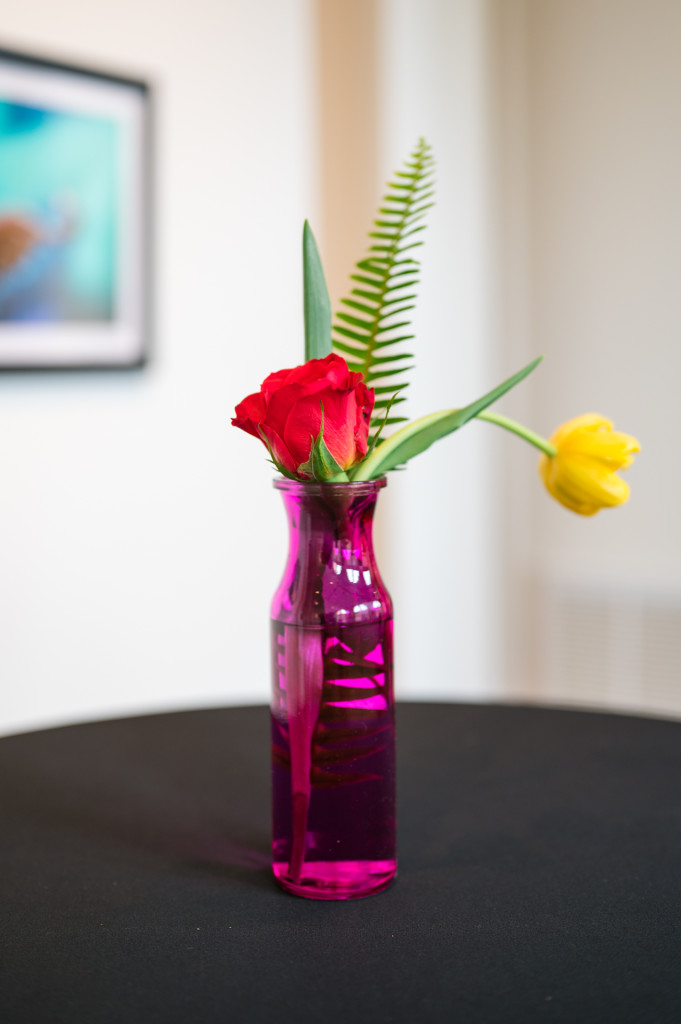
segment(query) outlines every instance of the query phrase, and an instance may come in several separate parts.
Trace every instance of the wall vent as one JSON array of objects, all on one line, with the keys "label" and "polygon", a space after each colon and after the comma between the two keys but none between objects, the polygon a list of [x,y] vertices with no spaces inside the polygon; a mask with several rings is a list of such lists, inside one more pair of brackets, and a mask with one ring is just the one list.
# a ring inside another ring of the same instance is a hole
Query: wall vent
[{"label": "wall vent", "polygon": [[538,626],[540,698],[551,702],[589,706],[648,714],[681,716],[681,588],[604,584],[557,577],[540,585]]}]

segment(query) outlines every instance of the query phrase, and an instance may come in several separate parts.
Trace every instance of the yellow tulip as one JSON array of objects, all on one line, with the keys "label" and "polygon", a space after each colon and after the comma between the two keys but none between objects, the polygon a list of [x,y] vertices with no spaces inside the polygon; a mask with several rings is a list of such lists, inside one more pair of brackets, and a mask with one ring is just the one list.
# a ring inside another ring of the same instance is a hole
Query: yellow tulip
[{"label": "yellow tulip", "polygon": [[616,471],[627,468],[633,461],[633,454],[641,449],[635,437],[614,431],[612,422],[599,414],[585,414],[562,424],[550,439],[550,445],[555,448],[555,455],[543,454],[539,464],[539,472],[549,493],[568,509],[585,516],[593,515],[603,508],[622,504],[628,500],[629,490],[627,483],[617,476]]}]

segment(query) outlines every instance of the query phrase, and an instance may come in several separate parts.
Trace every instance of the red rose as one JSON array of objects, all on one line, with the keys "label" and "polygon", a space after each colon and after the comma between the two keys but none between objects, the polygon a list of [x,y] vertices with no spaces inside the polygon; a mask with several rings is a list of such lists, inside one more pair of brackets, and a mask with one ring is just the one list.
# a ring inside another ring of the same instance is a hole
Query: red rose
[{"label": "red rose", "polygon": [[306,477],[298,468],[308,460],[312,443],[320,433],[323,405],[324,425],[324,440],[330,452],[343,470],[347,470],[366,455],[370,420],[374,404],[374,390],[367,388],[360,373],[350,372],[344,358],[331,353],[323,359],[313,359],[298,367],[278,371],[269,375],[262,384],[260,392],[249,396],[237,405],[232,424],[269,444],[276,462],[288,472],[302,478]]}]

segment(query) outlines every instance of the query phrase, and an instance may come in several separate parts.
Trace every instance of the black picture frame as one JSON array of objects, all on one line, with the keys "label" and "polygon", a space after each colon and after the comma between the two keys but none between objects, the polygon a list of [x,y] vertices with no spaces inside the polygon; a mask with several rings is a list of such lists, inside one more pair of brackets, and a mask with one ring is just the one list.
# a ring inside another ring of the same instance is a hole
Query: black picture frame
[{"label": "black picture frame", "polygon": [[152,186],[152,89],[148,82],[0,48],[0,231],[0,370],[129,369],[146,365],[151,349]]}]

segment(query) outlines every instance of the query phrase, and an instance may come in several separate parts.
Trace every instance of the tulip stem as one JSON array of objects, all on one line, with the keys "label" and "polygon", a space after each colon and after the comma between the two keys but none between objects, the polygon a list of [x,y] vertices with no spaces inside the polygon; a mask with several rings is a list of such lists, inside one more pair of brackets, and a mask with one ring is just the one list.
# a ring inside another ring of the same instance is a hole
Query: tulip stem
[{"label": "tulip stem", "polygon": [[485,410],[477,414],[477,418],[493,423],[515,434],[541,450],[550,457],[554,457],[557,452],[556,447],[544,438],[515,421],[500,414]]}]

